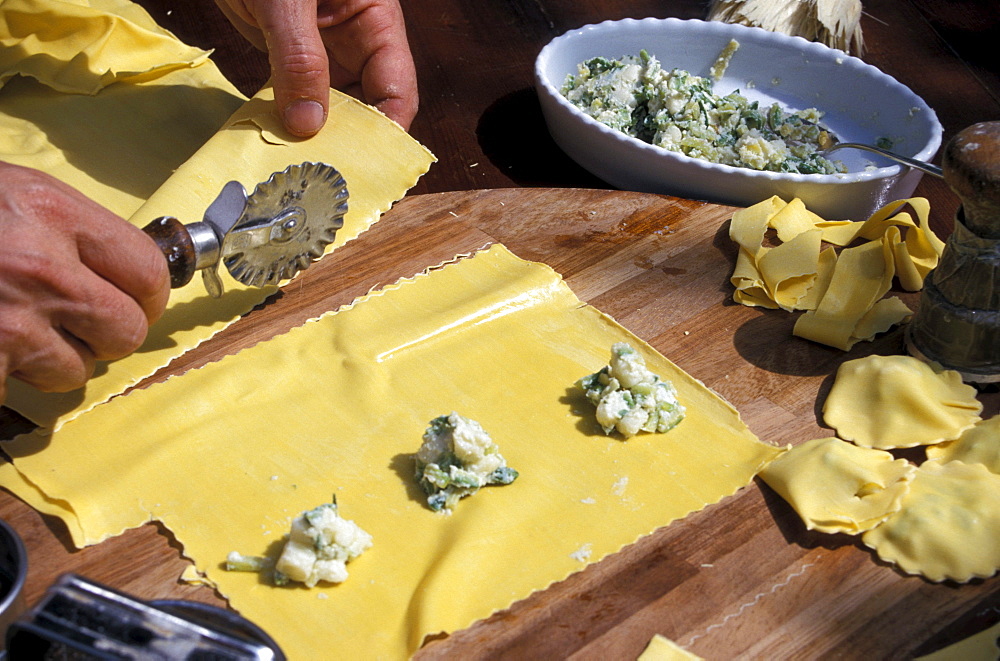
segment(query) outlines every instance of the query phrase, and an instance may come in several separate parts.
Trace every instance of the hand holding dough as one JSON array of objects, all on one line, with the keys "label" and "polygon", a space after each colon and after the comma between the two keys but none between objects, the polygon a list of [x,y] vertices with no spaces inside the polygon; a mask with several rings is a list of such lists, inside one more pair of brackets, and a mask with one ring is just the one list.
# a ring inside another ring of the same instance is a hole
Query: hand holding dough
[{"label": "hand holding dough", "polygon": [[162,315],[170,293],[166,261],[154,243],[144,233],[64,183],[40,171],[0,162],[0,247],[0,404],[6,397],[6,378],[11,375],[44,391],[64,392],[82,386],[93,374],[96,361],[121,358],[136,350],[144,341],[150,324]]}]

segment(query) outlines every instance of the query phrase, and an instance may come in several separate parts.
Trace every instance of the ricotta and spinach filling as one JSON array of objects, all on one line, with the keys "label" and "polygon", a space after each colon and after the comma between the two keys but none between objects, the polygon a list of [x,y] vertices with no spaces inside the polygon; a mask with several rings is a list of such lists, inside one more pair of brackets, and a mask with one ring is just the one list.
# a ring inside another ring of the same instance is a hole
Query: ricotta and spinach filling
[{"label": "ricotta and spinach filling", "polygon": [[478,422],[453,412],[449,415],[440,416],[432,420],[424,434],[422,444],[415,457],[415,477],[427,495],[428,506],[435,511],[450,514],[460,499],[475,493],[483,486],[511,484],[518,476],[518,472],[508,466],[497,445]]},{"label": "ricotta and spinach filling", "polygon": [[[817,124],[823,115],[815,107],[787,113],[777,103],[765,108],[741,95],[739,89],[722,97],[713,93],[713,81],[679,69],[665,70],[655,56],[642,49],[638,56],[628,54],[620,59],[596,57],[580,63],[576,74],[568,75],[560,91],[566,99],[599,122],[648,143],[695,158],[715,163],[764,171],[810,174],[831,174],[847,171],[843,164],[823,157],[819,152],[832,144],[830,133]],[[730,44],[726,52],[731,56],[738,44]]]},{"label": "ricotta and spinach filling", "polygon": [[353,521],[344,519],[339,515],[335,496],[331,503],[325,503],[302,513],[293,519],[280,556],[275,563],[267,557],[245,555],[235,551],[229,553],[225,566],[228,571],[270,572],[275,585],[284,586],[293,581],[311,588],[321,582],[340,583],[348,579],[347,564],[372,546],[372,537]]},{"label": "ricotta and spinach filling", "polygon": [[685,417],[686,409],[679,401],[675,387],[648,369],[642,356],[628,344],[622,342],[613,344],[610,363],[597,372],[581,379],[578,384],[584,391],[587,399],[596,406],[596,418],[605,433],[609,435],[617,431],[627,439],[642,431],[653,432],[666,432],[678,425]]}]

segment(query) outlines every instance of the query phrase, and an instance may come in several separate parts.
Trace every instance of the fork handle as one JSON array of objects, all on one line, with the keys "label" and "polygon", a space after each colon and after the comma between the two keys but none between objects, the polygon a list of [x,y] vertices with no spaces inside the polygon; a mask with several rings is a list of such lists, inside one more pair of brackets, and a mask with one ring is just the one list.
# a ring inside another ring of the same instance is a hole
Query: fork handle
[{"label": "fork handle", "polygon": [[859,143],[839,143],[823,151],[828,153],[839,149],[846,148],[857,149],[867,151],[878,154],[895,161],[906,165],[937,177],[942,178],[943,174],[942,168],[926,162],[908,157],[870,145]]}]

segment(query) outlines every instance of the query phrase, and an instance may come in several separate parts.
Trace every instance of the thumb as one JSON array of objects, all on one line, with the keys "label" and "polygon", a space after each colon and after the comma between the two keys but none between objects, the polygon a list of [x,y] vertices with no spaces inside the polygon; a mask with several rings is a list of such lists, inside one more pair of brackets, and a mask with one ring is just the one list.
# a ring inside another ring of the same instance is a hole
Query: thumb
[{"label": "thumb", "polygon": [[329,100],[329,61],[318,29],[315,2],[304,2],[300,0],[264,0],[255,5],[255,17],[264,35],[268,49],[275,99],[286,129],[295,136],[310,137],[321,129],[326,120]]}]

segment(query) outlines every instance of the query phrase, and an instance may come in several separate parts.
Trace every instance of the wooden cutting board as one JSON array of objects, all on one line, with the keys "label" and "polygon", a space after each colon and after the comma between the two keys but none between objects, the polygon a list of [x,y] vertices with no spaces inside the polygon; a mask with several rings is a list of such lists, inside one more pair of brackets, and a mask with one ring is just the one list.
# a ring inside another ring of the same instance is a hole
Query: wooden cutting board
[{"label": "wooden cutting board", "polygon": [[[737,252],[727,233],[732,208],[654,195],[601,190],[501,189],[412,196],[401,201],[368,232],[317,264],[245,318],[138,386],[143,387],[268,339],[370,291],[499,241],[522,258],[543,262],[560,272],[578,296],[610,315],[731,402],[760,439],[782,446],[833,434],[822,426],[820,406],[838,365],[845,359],[904,351],[900,331],[892,331],[847,353],[791,337],[795,315],[734,305],[729,280]],[[636,658],[654,634],[663,634],[704,658],[902,658],[928,652],[1000,621],[1000,577],[959,586],[908,577],[883,564],[854,537],[807,532],[790,507],[760,482],[657,533],[462,632],[426,644],[417,658]],[[28,603],[34,603],[61,572],[74,571],[142,598],[185,598],[223,604],[211,590],[177,584],[176,578],[187,564],[170,532],[153,523],[82,551],[74,551],[60,522],[38,514],[6,492],[0,492],[0,516],[21,533],[29,550]],[[0,417],[0,439],[25,428],[8,412]],[[1000,395],[984,393],[985,416],[997,413]],[[901,294],[914,307],[917,296]]]}]

